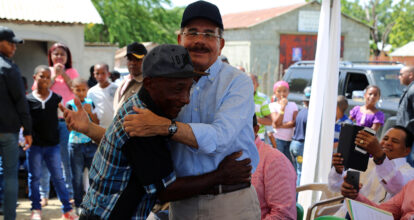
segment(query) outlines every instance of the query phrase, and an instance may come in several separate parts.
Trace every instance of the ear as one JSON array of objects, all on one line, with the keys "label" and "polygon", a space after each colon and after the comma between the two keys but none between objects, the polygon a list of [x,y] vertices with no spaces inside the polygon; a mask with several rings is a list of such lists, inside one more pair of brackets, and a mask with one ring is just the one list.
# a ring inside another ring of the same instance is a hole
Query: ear
[{"label": "ear", "polygon": [[412,147],[405,147],[405,152],[404,150],[405,156],[406,156],[410,155]]},{"label": "ear", "polygon": [[220,43],[219,41],[220,45],[220,53],[221,55],[221,51],[225,45],[225,41],[224,38],[220,38]]},{"label": "ear", "polygon": [[180,35],[179,33],[177,36],[177,41],[179,45],[181,45],[182,37],[181,33]]},{"label": "ear", "polygon": [[257,135],[258,131],[259,131],[260,127],[259,125],[254,125],[253,127],[255,135]]}]

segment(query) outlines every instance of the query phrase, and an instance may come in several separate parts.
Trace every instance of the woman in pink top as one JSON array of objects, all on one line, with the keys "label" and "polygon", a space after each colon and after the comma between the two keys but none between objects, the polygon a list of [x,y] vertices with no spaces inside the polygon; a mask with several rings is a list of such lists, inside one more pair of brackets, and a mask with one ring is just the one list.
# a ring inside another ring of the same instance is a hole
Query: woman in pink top
[{"label": "woman in pink top", "polygon": [[296,118],[298,111],[297,105],[293,102],[289,102],[287,98],[289,91],[289,86],[287,82],[283,81],[279,81],[274,84],[274,93],[277,99],[277,101],[269,104],[269,108],[271,113],[272,124],[274,129],[274,136],[276,140],[276,145],[278,150],[282,152],[293,164],[293,160],[289,150],[291,141],[293,137]]},{"label": "woman in pink top", "polygon": [[[48,61],[52,76],[52,83],[51,90],[62,97],[62,104],[65,106],[68,101],[75,98],[75,97],[71,90],[72,80],[79,76],[78,72],[72,66],[72,60],[71,53],[68,47],[61,43],[54,43],[48,52]],[[64,167],[64,174],[66,185],[68,189],[70,198],[73,198],[72,176],[69,158],[68,140],[69,134],[62,114],[59,114],[59,136],[62,162]],[[42,200],[42,205],[47,205],[47,201],[49,196],[49,189],[50,175],[45,165],[43,163],[42,171],[43,175],[40,181],[40,192]],[[32,89],[35,89],[37,85],[34,83]]]}]

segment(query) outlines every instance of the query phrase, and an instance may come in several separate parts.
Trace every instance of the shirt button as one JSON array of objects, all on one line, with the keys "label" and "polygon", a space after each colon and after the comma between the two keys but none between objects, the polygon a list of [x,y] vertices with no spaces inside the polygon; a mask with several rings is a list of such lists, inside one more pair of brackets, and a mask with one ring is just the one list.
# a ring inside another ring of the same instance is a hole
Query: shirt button
[{"label": "shirt button", "polygon": [[196,87],[197,90],[199,90],[199,87]]},{"label": "shirt button", "polygon": [[198,111],[198,108],[194,108],[195,111]]}]

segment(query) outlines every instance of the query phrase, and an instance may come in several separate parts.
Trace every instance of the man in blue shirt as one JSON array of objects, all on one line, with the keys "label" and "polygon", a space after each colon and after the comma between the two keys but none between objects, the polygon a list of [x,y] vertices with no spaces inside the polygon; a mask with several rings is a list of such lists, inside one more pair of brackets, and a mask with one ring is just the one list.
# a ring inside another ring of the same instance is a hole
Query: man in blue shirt
[{"label": "man in blue shirt", "polygon": [[[225,43],[223,37],[223,26],[220,13],[216,5],[203,1],[198,1],[188,5],[184,12],[178,37],[178,43],[188,49],[196,70],[209,73],[209,75],[201,77],[193,87],[189,104],[182,109],[177,119],[176,125],[177,129],[172,132],[172,120],[157,115],[146,109],[133,108],[140,114],[125,116],[124,128],[132,136],[139,136],[170,135],[174,142],[170,148],[176,175],[180,177],[201,175],[216,169],[223,158],[231,153],[239,151],[243,152],[242,159],[248,157],[252,160],[253,173],[259,161],[258,153],[254,143],[254,133],[251,125],[254,112],[253,86],[248,76],[235,68],[223,62],[218,58]],[[235,184],[230,186],[220,186],[220,195],[201,195],[170,203],[170,218],[175,219],[260,219],[260,208],[256,193],[252,185]]]},{"label": "man in blue shirt", "polygon": [[[143,86],[140,91],[123,104],[106,132],[94,157],[90,171],[91,184],[84,198],[81,206],[83,210],[80,219],[146,219],[158,196],[163,201],[187,198],[193,195],[211,193],[215,194],[222,191],[221,187],[215,189],[215,185],[225,184],[230,185],[241,182],[246,182],[251,169],[249,159],[236,161],[240,153],[231,154],[222,161],[217,169],[204,175],[198,176],[176,177],[169,149],[168,136],[136,137],[129,136],[122,125],[126,116],[135,113],[133,107],[148,109],[170,120],[177,117],[181,107],[189,103],[189,97],[194,77],[202,74],[194,71],[189,55],[186,49],[178,45],[161,45],[151,50],[148,56],[143,61],[143,73],[144,77]],[[84,111],[82,106],[77,99],[75,103],[79,111]],[[67,115],[71,111],[60,107]],[[173,126],[169,128],[172,133],[177,129]],[[88,116],[84,114],[80,120]]]}]

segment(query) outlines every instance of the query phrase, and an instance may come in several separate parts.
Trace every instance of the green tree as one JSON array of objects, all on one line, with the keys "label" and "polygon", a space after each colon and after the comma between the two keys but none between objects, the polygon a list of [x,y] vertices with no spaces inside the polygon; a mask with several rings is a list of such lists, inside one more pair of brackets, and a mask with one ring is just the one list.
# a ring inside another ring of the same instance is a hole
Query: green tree
[{"label": "green tree", "polygon": [[[393,0],[370,0],[366,1],[354,0],[341,0],[341,12],[362,22],[370,26],[370,33],[371,45],[370,43],[371,52],[377,57],[383,50],[386,42],[388,44],[388,37],[392,29],[396,23],[395,16],[399,14],[393,6]],[[381,43],[384,42],[382,47],[378,49],[378,43]]]},{"label": "green tree", "polygon": [[183,10],[182,8],[166,9],[162,5],[170,5],[170,0],[91,0],[104,21],[104,24],[87,25],[85,28],[85,40],[89,42],[104,42],[117,43],[122,47],[134,41],[143,42],[150,41],[160,43],[176,43],[175,31],[179,29],[179,24]]},{"label": "green tree", "polygon": [[395,48],[401,47],[411,41],[414,41],[414,36],[413,32],[414,28],[414,0],[402,0],[394,6],[394,10],[392,16],[395,20],[395,24],[393,27],[389,36],[389,43]]}]

